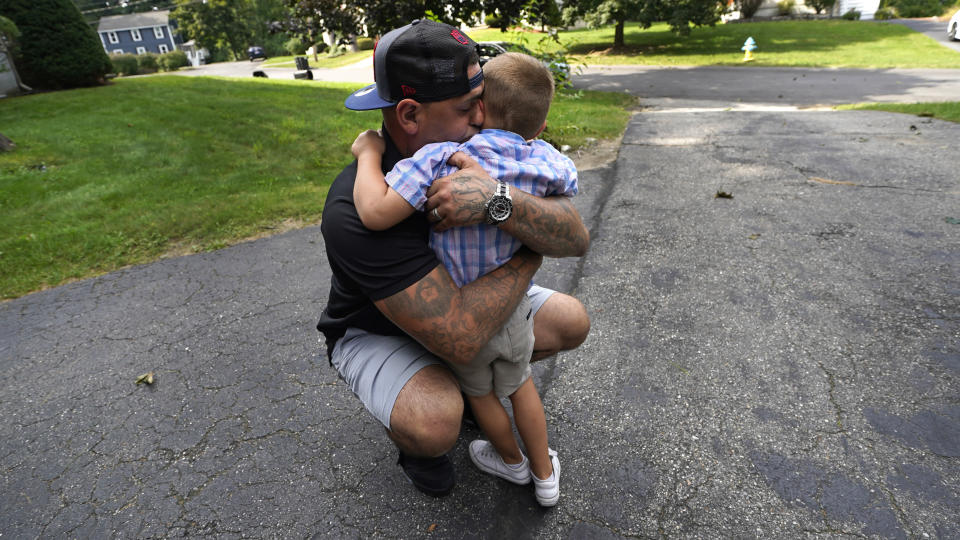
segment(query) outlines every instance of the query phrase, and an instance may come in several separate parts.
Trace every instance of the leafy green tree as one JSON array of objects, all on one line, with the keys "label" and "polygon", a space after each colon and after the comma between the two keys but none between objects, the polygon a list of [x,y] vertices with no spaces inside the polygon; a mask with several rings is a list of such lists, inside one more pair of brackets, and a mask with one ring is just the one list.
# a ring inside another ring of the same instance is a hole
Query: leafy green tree
[{"label": "leafy green tree", "polygon": [[546,31],[547,27],[553,27],[562,25],[562,18],[560,10],[555,0],[528,0],[523,9],[523,17],[525,21],[534,26],[540,26],[542,31]]},{"label": "leafy green tree", "polygon": [[0,15],[7,17],[15,24],[21,34],[19,41],[19,54],[15,60],[23,81],[34,87],[54,90],[100,84],[111,69],[111,64],[96,33],[84,20],[76,6],[68,0],[3,0],[0,4]]},{"label": "leafy green tree", "polygon": [[454,2],[443,0],[418,0],[414,1],[378,0],[284,0],[288,10],[288,17],[277,26],[311,43],[317,43],[324,32],[331,34],[338,45],[351,42],[354,36],[365,34],[374,37],[410,23],[414,19],[430,19],[445,22],[453,25],[477,23],[481,11],[507,13],[509,21],[517,21],[526,0],[461,0]]},{"label": "leafy green tree", "polygon": [[175,19],[181,36],[186,40],[195,40],[198,45],[211,51],[219,49],[229,51],[235,60],[243,57],[246,47],[253,43],[254,35],[247,22],[256,18],[253,7],[249,2],[241,0],[207,0],[201,3],[194,0],[176,0],[177,6],[171,15]]},{"label": "leafy green tree", "polygon": [[511,27],[515,26],[523,20],[524,8],[527,2],[523,0],[485,0],[483,3],[483,10],[490,16],[489,21],[493,26],[498,27],[501,31],[505,31]]},{"label": "leafy green tree", "polygon": [[350,42],[350,36],[360,33],[361,29],[361,19],[354,3],[350,1],[342,2],[335,0],[284,0],[288,10],[288,17],[278,23],[282,29],[293,35],[301,38],[309,44],[315,44],[321,41],[321,37],[324,32],[328,32],[333,35],[336,44],[344,44]]},{"label": "leafy green tree", "polygon": [[624,47],[624,28],[628,21],[637,21],[641,28],[649,28],[653,22],[662,21],[668,22],[672,30],[681,35],[688,35],[692,26],[714,25],[719,20],[725,4],[717,0],[572,0],[564,6],[563,15],[565,24],[571,24],[578,18],[583,18],[589,26],[596,27],[611,24],[615,25],[614,47]]}]

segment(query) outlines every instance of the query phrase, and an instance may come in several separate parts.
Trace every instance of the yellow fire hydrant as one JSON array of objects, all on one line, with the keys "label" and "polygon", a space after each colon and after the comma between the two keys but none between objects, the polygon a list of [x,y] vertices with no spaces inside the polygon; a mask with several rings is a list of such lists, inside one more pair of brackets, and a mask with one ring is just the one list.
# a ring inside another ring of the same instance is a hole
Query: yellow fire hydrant
[{"label": "yellow fire hydrant", "polygon": [[755,40],[751,37],[748,37],[743,46],[742,49],[745,53],[743,60],[744,62],[748,62],[753,60],[752,51],[756,49],[757,47]]}]

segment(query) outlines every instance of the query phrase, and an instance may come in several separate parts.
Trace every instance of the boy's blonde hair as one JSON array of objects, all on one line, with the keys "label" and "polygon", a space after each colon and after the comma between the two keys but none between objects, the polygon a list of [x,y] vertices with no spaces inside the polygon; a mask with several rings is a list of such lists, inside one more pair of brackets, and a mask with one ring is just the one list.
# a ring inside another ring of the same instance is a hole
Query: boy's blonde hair
[{"label": "boy's blonde hair", "polygon": [[554,93],[554,81],[551,71],[538,60],[531,56],[519,53],[504,53],[489,60],[483,67],[485,85],[482,97],[486,115],[492,116],[489,122],[491,127],[515,132],[527,140],[535,139],[546,119]]}]

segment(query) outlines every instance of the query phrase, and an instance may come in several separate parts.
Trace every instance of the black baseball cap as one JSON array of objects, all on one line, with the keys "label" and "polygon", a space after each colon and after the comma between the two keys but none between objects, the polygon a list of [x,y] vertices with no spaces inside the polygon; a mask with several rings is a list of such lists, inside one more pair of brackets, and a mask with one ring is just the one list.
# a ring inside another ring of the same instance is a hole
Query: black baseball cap
[{"label": "black baseball cap", "polygon": [[369,110],[389,107],[406,98],[414,99],[420,103],[439,101],[466,94],[483,82],[482,71],[471,79],[467,73],[472,52],[476,52],[477,43],[453,26],[429,20],[416,20],[405,26],[388,32],[376,44],[374,55],[374,75],[375,83],[352,93],[345,101],[345,107],[354,110]]}]

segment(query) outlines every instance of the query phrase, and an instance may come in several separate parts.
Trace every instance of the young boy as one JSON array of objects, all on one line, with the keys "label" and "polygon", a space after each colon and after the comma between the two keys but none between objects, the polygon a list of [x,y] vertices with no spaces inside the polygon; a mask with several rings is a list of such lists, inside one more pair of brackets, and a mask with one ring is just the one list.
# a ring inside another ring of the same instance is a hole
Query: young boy
[{"label": "young boy", "polygon": [[[554,91],[553,77],[548,69],[529,55],[509,53],[492,58],[484,67],[483,130],[465,143],[439,143],[426,145],[412,157],[401,161],[384,177],[380,165],[385,143],[377,132],[370,130],[360,134],[351,148],[358,161],[354,200],[359,215],[367,229],[382,230],[392,227],[417,210],[425,210],[426,193],[432,181],[454,171],[445,161],[456,151],[463,151],[477,160],[491,176],[500,180],[509,198],[509,186],[540,196],[563,194],[570,197],[577,193],[577,174],[573,162],[544,141],[534,140],[546,126],[546,118]],[[457,376],[480,427],[491,441],[475,440],[470,445],[471,460],[483,471],[518,484],[535,483],[536,498],[542,506],[554,506],[559,498],[559,463],[556,452],[548,448],[544,408],[530,376],[529,361],[533,351],[533,324],[530,302],[525,298],[505,325],[469,365],[448,364]],[[431,234],[430,242],[459,288],[505,263],[520,247],[520,243],[493,224],[457,228]],[[510,396],[517,428],[529,455],[529,460],[521,451],[514,437],[509,418],[498,398]]]}]

